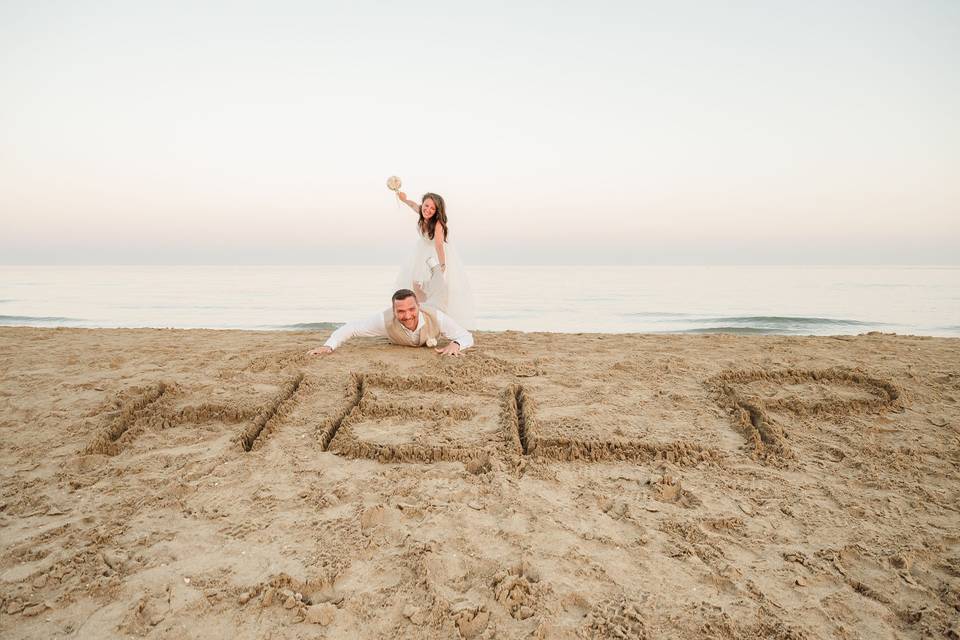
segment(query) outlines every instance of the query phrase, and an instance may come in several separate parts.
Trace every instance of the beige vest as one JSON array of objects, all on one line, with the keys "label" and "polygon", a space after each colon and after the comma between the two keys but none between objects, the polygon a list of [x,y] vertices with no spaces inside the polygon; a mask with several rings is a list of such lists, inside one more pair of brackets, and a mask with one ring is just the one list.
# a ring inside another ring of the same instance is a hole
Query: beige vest
[{"label": "beige vest", "polygon": [[395,318],[392,308],[384,311],[384,322],[390,342],[399,345],[417,347],[425,345],[430,338],[437,339],[440,334],[439,323],[433,311],[429,310],[424,306],[420,306],[420,311],[423,315],[424,321],[419,332],[419,341],[415,340],[405,327]]}]

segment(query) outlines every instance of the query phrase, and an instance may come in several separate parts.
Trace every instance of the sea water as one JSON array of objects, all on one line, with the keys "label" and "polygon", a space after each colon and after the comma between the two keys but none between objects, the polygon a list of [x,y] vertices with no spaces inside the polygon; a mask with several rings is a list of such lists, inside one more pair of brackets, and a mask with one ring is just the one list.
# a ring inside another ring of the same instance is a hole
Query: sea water
[{"label": "sea water", "polygon": [[[474,291],[478,329],[577,332],[718,332],[816,335],[855,334],[873,331],[960,337],[960,266],[475,266],[468,269]],[[147,327],[273,329],[327,329],[352,319],[364,318],[388,307],[397,270],[390,266],[321,266],[0,266],[0,325],[99,327]]]}]

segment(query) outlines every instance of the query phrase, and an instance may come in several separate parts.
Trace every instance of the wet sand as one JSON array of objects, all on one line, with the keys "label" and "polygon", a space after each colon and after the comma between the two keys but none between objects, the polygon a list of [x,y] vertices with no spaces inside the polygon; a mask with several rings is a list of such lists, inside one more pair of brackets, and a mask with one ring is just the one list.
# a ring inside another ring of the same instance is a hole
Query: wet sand
[{"label": "wet sand", "polygon": [[885,335],[826,337],[479,333],[477,347],[458,360],[374,340],[353,340],[327,359],[305,356],[327,333],[1,328],[0,333],[0,637],[328,638],[901,638],[960,637],[960,339]]}]

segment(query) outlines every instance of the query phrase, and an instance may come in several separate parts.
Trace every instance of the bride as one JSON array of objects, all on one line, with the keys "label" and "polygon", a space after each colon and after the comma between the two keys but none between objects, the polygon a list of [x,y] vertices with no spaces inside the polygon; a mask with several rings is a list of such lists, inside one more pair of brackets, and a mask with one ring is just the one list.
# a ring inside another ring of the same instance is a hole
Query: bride
[{"label": "bride", "polygon": [[[449,241],[449,229],[444,200],[440,195],[433,193],[424,194],[420,204],[407,199],[405,193],[397,190],[397,198],[419,215],[417,225],[419,236],[412,257],[403,264],[396,282],[397,288],[413,289],[420,300],[429,295],[430,302],[450,316],[463,328],[474,329],[475,323],[472,292],[463,265],[455,248]],[[429,289],[439,281],[441,286]]]}]

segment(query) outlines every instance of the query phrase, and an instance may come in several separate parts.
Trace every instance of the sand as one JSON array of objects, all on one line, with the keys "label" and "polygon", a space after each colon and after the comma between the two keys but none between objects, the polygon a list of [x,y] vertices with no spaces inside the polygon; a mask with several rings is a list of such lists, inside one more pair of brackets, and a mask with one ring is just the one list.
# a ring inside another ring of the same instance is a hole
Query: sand
[{"label": "sand", "polygon": [[326,333],[2,328],[0,332],[0,474],[0,636],[6,639],[75,637],[228,638],[913,638],[960,637],[960,340],[886,335],[845,337],[583,335],[479,333],[478,347],[457,360],[373,340],[353,340],[327,359],[305,356]]}]

